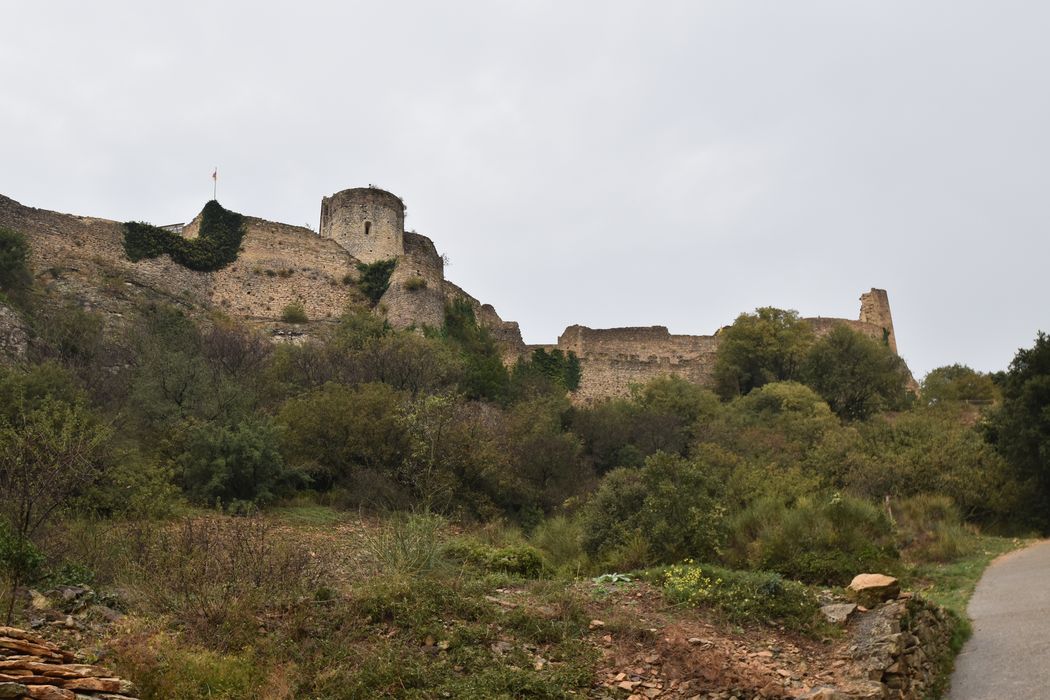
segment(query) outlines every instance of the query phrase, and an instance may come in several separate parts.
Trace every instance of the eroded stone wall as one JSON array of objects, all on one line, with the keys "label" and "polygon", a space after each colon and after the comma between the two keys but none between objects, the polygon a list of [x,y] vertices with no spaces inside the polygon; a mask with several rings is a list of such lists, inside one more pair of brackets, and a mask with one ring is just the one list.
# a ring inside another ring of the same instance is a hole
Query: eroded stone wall
[{"label": "eroded stone wall", "polygon": [[576,400],[586,402],[612,396],[627,396],[632,384],[642,384],[662,375],[673,375],[701,385],[708,384],[712,373],[718,342],[717,336],[672,335],[664,326],[605,329],[593,329],[578,325],[569,327],[558,339],[557,347],[565,352],[573,352],[579,357],[583,374],[580,387],[575,394]]},{"label": "eroded stone wall", "polygon": [[[703,386],[711,386],[720,336],[673,335],[663,326],[605,329],[594,329],[572,325],[559,337],[557,347],[566,352],[573,352],[580,358],[583,375],[580,387],[573,397],[579,402],[588,402],[607,397],[625,396],[629,394],[631,385],[644,383],[662,375],[674,375]],[[873,289],[861,297],[862,303],[859,320],[816,317],[803,319],[812,326],[818,337],[825,335],[838,325],[844,325],[879,342],[887,342],[893,351],[897,352],[892,330],[892,319],[885,290]],[[910,378],[908,387],[917,391],[917,384]]]}]

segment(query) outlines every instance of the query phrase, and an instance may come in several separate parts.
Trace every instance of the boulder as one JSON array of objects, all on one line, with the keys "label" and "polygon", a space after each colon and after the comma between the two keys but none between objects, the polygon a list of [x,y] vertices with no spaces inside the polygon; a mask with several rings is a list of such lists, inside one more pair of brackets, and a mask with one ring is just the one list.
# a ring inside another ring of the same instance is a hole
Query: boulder
[{"label": "boulder", "polygon": [[821,613],[828,622],[839,626],[844,626],[848,623],[849,619],[858,609],[857,603],[838,603],[822,606],[820,609]]},{"label": "boulder", "polygon": [[900,585],[896,578],[882,574],[859,574],[853,578],[846,590],[848,598],[867,608],[872,608],[884,601],[894,599],[900,594]]}]

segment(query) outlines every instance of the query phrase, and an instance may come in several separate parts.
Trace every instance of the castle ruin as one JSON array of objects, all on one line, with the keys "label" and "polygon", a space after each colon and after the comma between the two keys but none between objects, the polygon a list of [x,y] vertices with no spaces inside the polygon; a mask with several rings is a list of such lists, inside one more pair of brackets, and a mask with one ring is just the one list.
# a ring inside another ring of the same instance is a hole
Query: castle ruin
[{"label": "castle ruin", "polygon": [[[508,365],[542,347],[576,353],[584,374],[574,398],[582,402],[628,394],[631,386],[668,373],[705,386],[711,382],[720,335],[675,335],[662,326],[596,329],[570,325],[552,345],[525,345],[517,323],[502,320],[491,305],[484,304],[445,278],[444,262],[432,240],[423,235],[404,231],[405,205],[397,195],[371,186],[344,190],[322,199],[319,231],[246,216],[242,247],[235,263],[214,272],[195,272],[178,265],[167,256],[132,263],[124,254],[122,225],[115,221],[70,215],[26,207],[0,195],[0,225],[24,232],[29,238],[38,279],[43,279],[80,299],[84,305],[120,317],[134,297],[144,295],[192,308],[219,308],[279,337],[302,335],[305,331],[281,322],[282,309],[292,302],[301,305],[313,324],[335,320],[352,297],[358,264],[396,259],[388,288],[374,309],[396,328],[441,327],[448,302],[465,300],[502,349]],[[863,294],[858,319],[807,318],[819,337],[842,323],[898,351],[886,290],[873,289]],[[194,236],[196,222],[189,223],[181,235]],[[117,288],[111,281],[124,280]]]}]

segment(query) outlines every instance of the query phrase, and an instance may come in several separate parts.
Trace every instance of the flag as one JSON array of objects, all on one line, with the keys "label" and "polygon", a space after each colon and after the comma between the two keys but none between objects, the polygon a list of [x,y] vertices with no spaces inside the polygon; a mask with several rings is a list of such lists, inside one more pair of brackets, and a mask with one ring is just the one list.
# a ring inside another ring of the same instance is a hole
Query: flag
[{"label": "flag", "polygon": [[217,181],[217,168],[213,171],[212,178],[212,179]]}]

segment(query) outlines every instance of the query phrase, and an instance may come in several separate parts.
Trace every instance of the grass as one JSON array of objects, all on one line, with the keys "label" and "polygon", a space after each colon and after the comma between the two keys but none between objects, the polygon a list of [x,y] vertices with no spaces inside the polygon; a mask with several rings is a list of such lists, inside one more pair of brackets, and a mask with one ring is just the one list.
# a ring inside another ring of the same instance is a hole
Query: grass
[{"label": "grass", "polygon": [[1027,541],[1021,539],[979,535],[971,553],[952,562],[913,565],[903,578],[905,587],[917,591],[930,600],[954,612],[963,619],[967,619],[966,607],[983,572],[996,557],[1027,545]]},{"label": "grass", "polygon": [[291,525],[320,526],[320,527],[334,525],[346,521],[351,518],[347,513],[328,506],[313,504],[294,504],[274,508],[268,511],[269,515],[281,522]]}]

